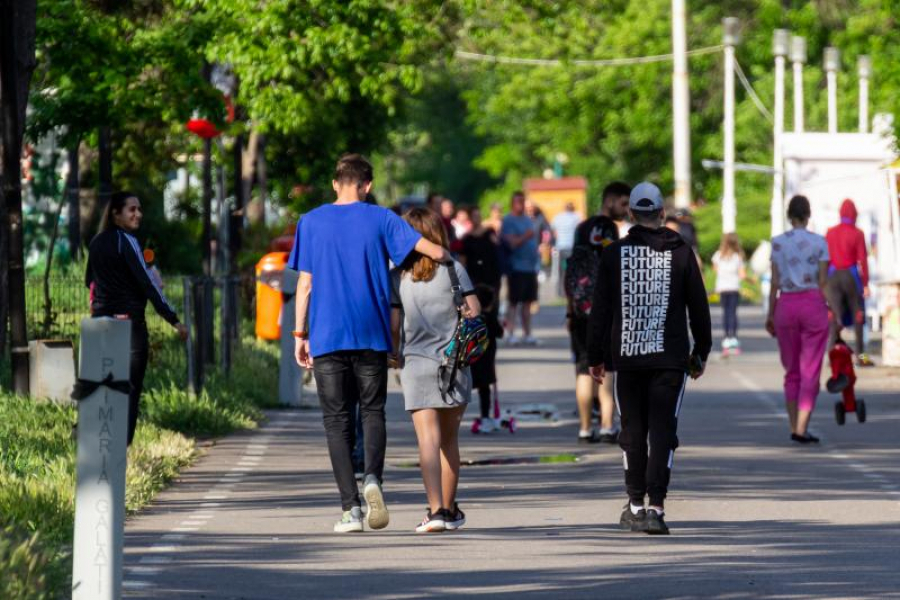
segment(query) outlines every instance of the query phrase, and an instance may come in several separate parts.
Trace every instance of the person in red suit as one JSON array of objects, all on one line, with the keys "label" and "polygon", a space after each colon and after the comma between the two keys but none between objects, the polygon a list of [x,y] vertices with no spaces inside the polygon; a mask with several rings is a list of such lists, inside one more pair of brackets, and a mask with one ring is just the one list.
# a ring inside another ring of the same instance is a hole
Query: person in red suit
[{"label": "person in red suit", "polygon": [[855,328],[857,361],[860,366],[873,366],[872,361],[865,352],[863,330],[865,319],[864,298],[869,296],[867,254],[864,233],[856,226],[857,210],[852,200],[846,198],[840,208],[841,223],[828,230],[826,237],[830,258],[827,284],[825,291],[830,310],[830,321],[831,331],[829,347],[833,346],[844,324],[843,315],[848,314]]}]

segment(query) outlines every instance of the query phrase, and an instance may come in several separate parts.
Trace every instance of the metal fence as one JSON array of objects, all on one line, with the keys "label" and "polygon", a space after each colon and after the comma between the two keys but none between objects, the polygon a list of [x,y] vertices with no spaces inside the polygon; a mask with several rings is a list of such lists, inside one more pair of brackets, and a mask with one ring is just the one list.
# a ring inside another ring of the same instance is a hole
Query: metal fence
[{"label": "metal fence", "polygon": [[[188,326],[190,334],[188,342],[184,343],[179,340],[172,327],[148,305],[146,317],[150,339],[150,362],[148,376],[152,377],[155,366],[165,370],[165,375],[180,386],[186,385],[196,392],[202,388],[205,375],[213,365],[218,365],[224,373],[229,373],[236,346],[240,343],[243,308],[249,308],[253,302],[253,285],[237,276],[211,278],[171,276],[163,279],[163,290],[170,303],[176,308],[182,321]],[[26,281],[27,326],[29,339],[51,339],[71,341],[77,350],[82,319],[90,316],[89,292],[82,279],[74,277],[50,277],[47,287],[42,277],[28,277]]]}]

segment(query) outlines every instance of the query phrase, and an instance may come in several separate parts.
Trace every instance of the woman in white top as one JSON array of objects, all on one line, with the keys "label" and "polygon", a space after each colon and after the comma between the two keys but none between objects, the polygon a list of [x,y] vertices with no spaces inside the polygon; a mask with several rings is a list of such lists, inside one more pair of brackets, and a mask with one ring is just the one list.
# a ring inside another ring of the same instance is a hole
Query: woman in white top
[{"label": "woman in white top", "polygon": [[829,254],[825,238],[806,229],[811,213],[809,201],[805,196],[794,196],[790,201],[787,214],[793,228],[772,240],[772,279],[766,328],[770,334],[777,337],[782,363],[785,370],[784,387],[785,399],[792,432],[791,439],[801,445],[820,441],[808,432],[809,421],[817,399],[821,369],[829,333],[828,309],[823,291],[826,282]]},{"label": "woman in white top", "polygon": [[740,354],[740,344],[737,337],[738,323],[737,310],[739,301],[741,282],[746,278],[745,263],[745,256],[738,237],[735,233],[728,233],[723,236],[719,249],[712,257],[713,268],[716,274],[715,290],[718,294],[723,311],[723,319],[724,337],[722,341],[722,352],[724,357],[731,353]]}]

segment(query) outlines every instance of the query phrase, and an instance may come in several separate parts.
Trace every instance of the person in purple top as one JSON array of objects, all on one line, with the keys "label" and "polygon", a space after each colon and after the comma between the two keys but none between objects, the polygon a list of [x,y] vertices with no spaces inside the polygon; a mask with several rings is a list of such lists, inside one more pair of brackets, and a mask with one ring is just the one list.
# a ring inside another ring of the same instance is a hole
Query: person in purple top
[{"label": "person in purple top", "polygon": [[358,403],[364,432],[365,468],[363,495],[367,504],[366,522],[371,530],[387,527],[389,517],[381,489],[386,445],[385,408],[387,382],[387,353],[391,350],[390,301],[392,288],[388,260],[399,265],[414,250],[443,263],[451,259],[444,248],[425,239],[392,211],[364,201],[372,186],[372,165],[360,154],[347,154],[338,161],[332,184],[337,197],[335,202],[318,207],[301,218],[298,224],[288,266],[300,273],[297,295],[295,356],[299,365],[314,371],[333,471],[340,492],[343,514],[333,530],[340,533],[363,531],[361,503],[351,457],[355,438],[354,412]]}]

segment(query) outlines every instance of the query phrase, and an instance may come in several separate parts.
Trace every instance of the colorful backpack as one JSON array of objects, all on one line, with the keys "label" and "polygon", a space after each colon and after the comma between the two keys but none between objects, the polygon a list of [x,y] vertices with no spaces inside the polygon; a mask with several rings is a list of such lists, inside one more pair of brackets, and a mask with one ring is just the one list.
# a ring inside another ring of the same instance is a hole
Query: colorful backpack
[{"label": "colorful backpack", "polygon": [[451,282],[451,288],[458,313],[457,325],[451,340],[444,352],[444,357],[439,372],[442,399],[449,404],[455,403],[453,386],[455,382],[457,371],[474,363],[485,353],[489,343],[488,329],[484,318],[480,315],[474,318],[465,318],[462,313],[465,302],[458,277],[453,264],[446,264]]},{"label": "colorful backpack", "polygon": [[565,293],[570,300],[574,316],[584,318],[590,316],[596,280],[600,262],[600,255],[589,245],[576,245],[567,261],[564,278]]}]

